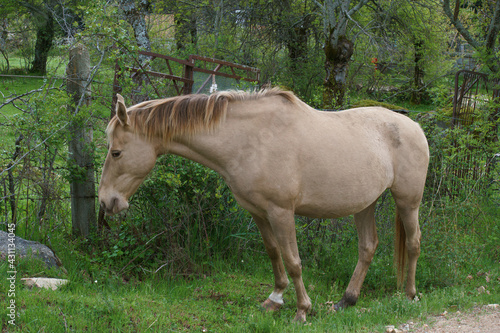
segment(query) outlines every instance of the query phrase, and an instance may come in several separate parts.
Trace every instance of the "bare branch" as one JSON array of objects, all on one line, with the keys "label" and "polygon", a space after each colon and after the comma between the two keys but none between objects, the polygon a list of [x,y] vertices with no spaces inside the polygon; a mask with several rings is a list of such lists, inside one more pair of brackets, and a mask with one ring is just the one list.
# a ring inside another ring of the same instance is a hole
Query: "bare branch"
[{"label": "bare branch", "polygon": [[494,12],[493,18],[490,24],[486,38],[486,48],[491,49],[493,49],[496,40],[499,32],[500,30],[500,1],[496,1],[496,6]]},{"label": "bare branch", "polygon": [[454,14],[451,10],[449,0],[442,0],[443,4],[443,9],[445,14],[450,20],[457,30],[462,36],[473,48],[477,49],[481,47],[481,44],[475,39],[472,36],[465,26],[461,23],[459,19],[455,19]]},{"label": "bare branch", "polygon": [[369,0],[363,0],[361,1],[347,13],[348,17],[350,15],[352,15],[361,9]]}]

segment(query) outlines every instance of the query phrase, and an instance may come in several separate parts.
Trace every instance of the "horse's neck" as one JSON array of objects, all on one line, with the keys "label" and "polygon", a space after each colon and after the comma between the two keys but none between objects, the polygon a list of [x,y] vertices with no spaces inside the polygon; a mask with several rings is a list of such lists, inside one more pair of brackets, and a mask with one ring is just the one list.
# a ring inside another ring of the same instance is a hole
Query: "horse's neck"
[{"label": "horse's neck", "polygon": [[226,172],[227,165],[230,161],[231,152],[237,149],[237,142],[233,142],[233,144],[228,147],[228,133],[221,128],[209,133],[205,133],[197,134],[190,138],[177,138],[168,144],[168,147],[166,153],[174,154],[183,157],[201,164],[219,173],[224,177]]},{"label": "horse's neck", "polygon": [[[279,133],[296,121],[295,116],[304,112],[295,112],[289,104],[283,104],[282,99],[278,97],[266,99],[229,104],[226,119],[218,128],[211,132],[199,133],[190,138],[184,137],[176,138],[168,145],[168,153],[172,153],[189,159],[204,165],[216,171],[225,178],[237,168],[237,164],[245,162],[252,153],[262,148],[266,140],[272,140],[274,133]],[[287,107],[287,112],[283,112],[283,107]]]}]

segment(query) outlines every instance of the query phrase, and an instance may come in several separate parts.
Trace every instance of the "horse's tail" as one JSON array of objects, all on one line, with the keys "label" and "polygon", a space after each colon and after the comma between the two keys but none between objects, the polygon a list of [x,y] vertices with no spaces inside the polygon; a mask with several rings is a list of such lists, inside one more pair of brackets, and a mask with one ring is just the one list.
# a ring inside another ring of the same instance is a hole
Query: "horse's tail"
[{"label": "horse's tail", "polygon": [[396,207],[395,226],[395,250],[394,257],[395,265],[397,272],[397,285],[399,290],[403,286],[405,274],[405,267],[407,258],[406,239],[406,233],[399,213]]}]

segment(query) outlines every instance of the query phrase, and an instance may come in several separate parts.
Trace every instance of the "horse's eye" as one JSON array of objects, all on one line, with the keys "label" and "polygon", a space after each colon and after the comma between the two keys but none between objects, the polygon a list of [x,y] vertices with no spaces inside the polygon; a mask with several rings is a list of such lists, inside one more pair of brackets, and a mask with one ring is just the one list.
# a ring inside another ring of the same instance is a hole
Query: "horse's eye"
[{"label": "horse's eye", "polygon": [[120,157],[121,153],[121,151],[112,151],[111,154],[113,158],[117,158]]}]

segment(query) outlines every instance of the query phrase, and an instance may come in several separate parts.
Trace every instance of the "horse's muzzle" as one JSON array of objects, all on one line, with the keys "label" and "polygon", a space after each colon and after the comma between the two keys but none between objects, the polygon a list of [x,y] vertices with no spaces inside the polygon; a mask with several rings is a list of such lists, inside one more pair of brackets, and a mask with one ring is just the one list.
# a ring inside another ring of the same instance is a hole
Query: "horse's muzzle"
[{"label": "horse's muzzle", "polygon": [[107,204],[104,199],[99,198],[101,208],[103,209],[106,215],[114,215],[124,210],[128,209],[129,206],[127,201],[125,199],[121,199],[117,197],[112,197]]}]

